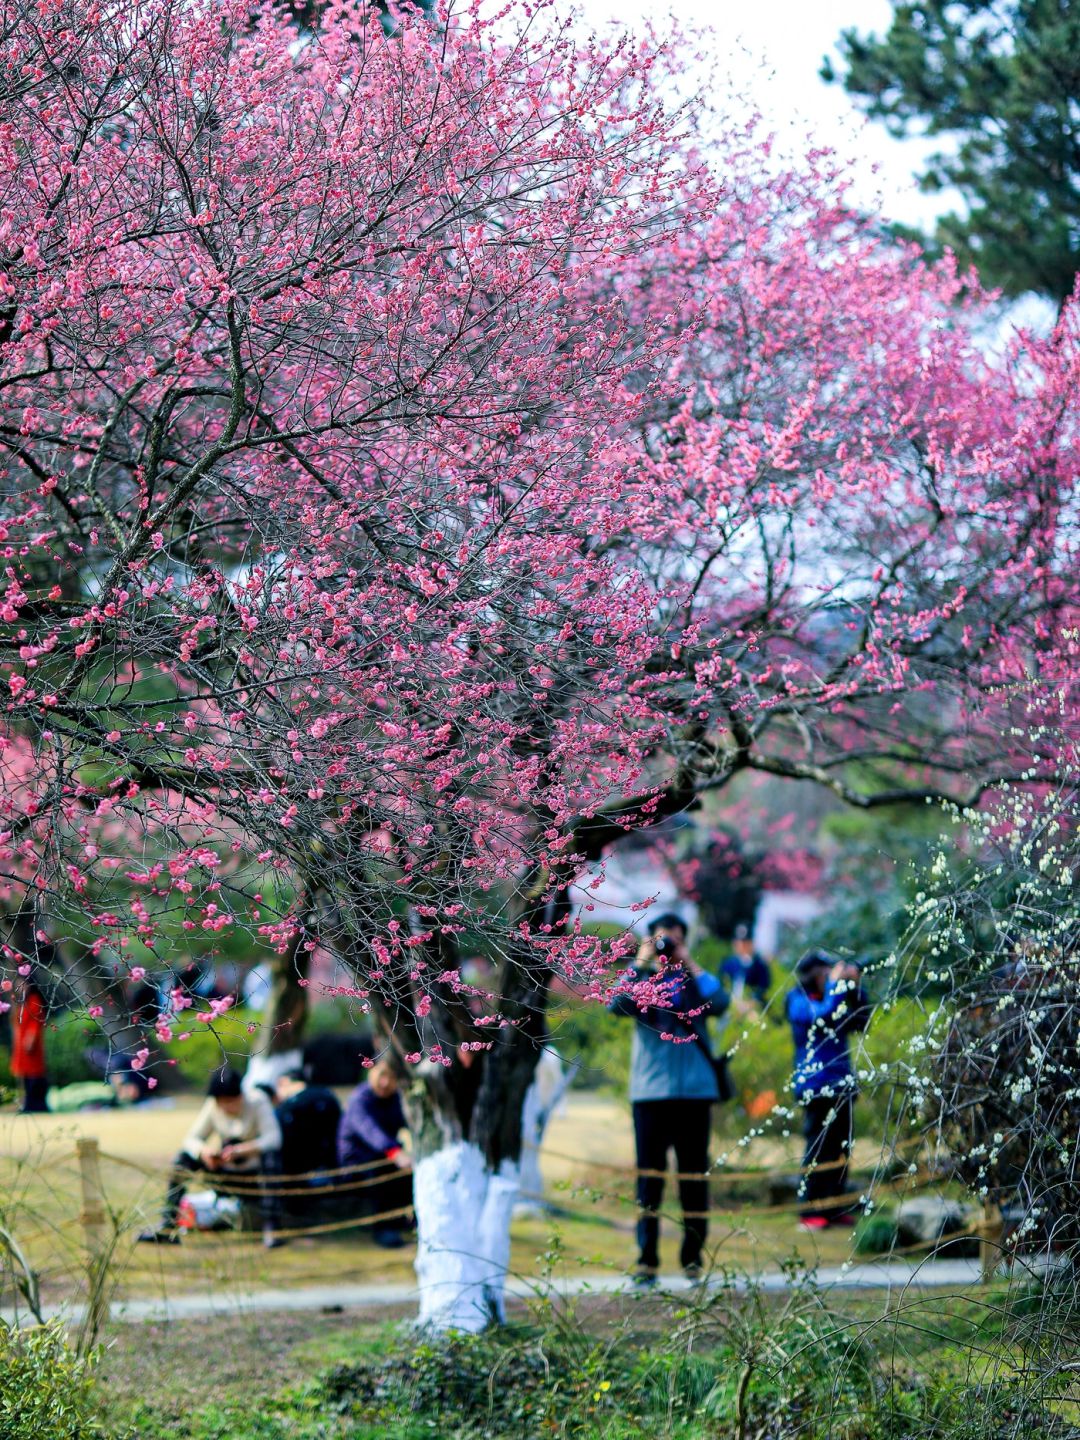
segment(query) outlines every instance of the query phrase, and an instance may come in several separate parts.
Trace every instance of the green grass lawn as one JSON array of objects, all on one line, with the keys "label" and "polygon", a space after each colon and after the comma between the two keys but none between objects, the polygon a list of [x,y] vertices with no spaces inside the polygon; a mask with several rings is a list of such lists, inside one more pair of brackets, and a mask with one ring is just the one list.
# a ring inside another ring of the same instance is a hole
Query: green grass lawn
[{"label": "green grass lawn", "polygon": [[[223,1295],[245,1293],[262,1287],[333,1283],[412,1284],[412,1251],[386,1252],[375,1247],[364,1227],[322,1229],[274,1252],[264,1252],[254,1234],[194,1234],[176,1249],[135,1245],[134,1236],[160,1209],[164,1175],[198,1104],[193,1098],[166,1109],[91,1112],[75,1116],[0,1117],[0,1214],[40,1274],[44,1299],[61,1301],[79,1294],[85,1262],[80,1175],[74,1150],[79,1137],[95,1137],[101,1148],[101,1176],[109,1234],[116,1240],[110,1275],[117,1297],[170,1296],[212,1290]],[[516,1274],[532,1278],[558,1231],[561,1269],[568,1274],[626,1268],[633,1259],[633,1178],[620,1168],[632,1162],[629,1116],[611,1096],[577,1093],[549,1130],[550,1153],[544,1156],[545,1183],[556,1213],[515,1219],[511,1265]],[[807,1264],[837,1264],[851,1256],[851,1232],[831,1230],[817,1236],[798,1233],[791,1211],[772,1212],[752,1188],[739,1198],[719,1184],[710,1240],[715,1263],[755,1271],[775,1266],[796,1254]],[[738,1153],[737,1164],[797,1165],[798,1140],[763,1139]],[[675,1186],[670,1181],[666,1195],[663,1258],[675,1270],[678,1232]],[[862,1145],[862,1163],[870,1163],[871,1149]]]}]

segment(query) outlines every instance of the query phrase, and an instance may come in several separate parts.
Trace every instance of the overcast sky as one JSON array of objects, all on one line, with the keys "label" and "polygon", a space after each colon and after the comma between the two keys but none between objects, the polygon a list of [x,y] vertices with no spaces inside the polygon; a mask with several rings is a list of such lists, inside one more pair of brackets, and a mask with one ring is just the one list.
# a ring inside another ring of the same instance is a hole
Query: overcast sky
[{"label": "overcast sky", "polygon": [[[864,121],[840,85],[826,85],[817,75],[823,56],[834,49],[841,30],[849,26],[881,34],[887,28],[893,7],[886,0],[705,0],[701,3],[674,7],[682,22],[709,29],[719,73],[730,73],[732,86],[757,105],[788,150],[805,149],[808,135],[855,162],[858,198],[869,207],[880,196],[881,210],[890,219],[922,224],[947,205],[940,198],[919,195],[912,174],[933,146],[922,141],[900,142],[891,138],[881,123]],[[661,25],[673,9],[671,0],[575,0],[575,6],[589,25],[603,26],[608,20],[629,26],[647,16]]]}]

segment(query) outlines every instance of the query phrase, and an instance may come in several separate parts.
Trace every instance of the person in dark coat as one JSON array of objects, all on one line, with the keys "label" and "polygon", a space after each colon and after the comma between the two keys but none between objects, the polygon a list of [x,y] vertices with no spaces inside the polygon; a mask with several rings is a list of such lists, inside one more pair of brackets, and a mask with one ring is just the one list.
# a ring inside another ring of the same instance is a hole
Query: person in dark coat
[{"label": "person in dark coat", "polygon": [[368,1072],[368,1080],[357,1087],[349,1098],[338,1129],[337,1154],[339,1167],[370,1167],[339,1177],[343,1185],[352,1181],[374,1181],[356,1192],[365,1196],[369,1211],[379,1217],[373,1227],[373,1239],[384,1248],[398,1248],[405,1243],[402,1231],[407,1217],[396,1213],[412,1205],[411,1160],[401,1145],[400,1134],[407,1126],[400,1097],[397,1074],[387,1060],[379,1060]]},{"label": "person in dark coat", "polygon": [[308,1177],[324,1171],[333,1171],[337,1166],[337,1138],[343,1110],[334,1093],[325,1086],[308,1083],[301,1071],[292,1070],[279,1077],[275,1089],[275,1112],[282,1135],[282,1169],[285,1174]]},{"label": "person in dark coat", "polygon": [[739,1000],[747,993],[762,1007],[766,1003],[771,981],[771,975],[768,963],[754,948],[749,929],[746,925],[738,925],[735,930],[731,953],[724,961],[721,968],[721,976],[726,980],[733,1000]]},{"label": "person in dark coat", "polygon": [[799,1197],[803,1202],[800,1225],[807,1230],[821,1230],[832,1224],[851,1224],[851,1217],[837,1201],[846,1191],[847,1168],[853,1136],[853,1108],[856,1095],[856,1082],[849,1051],[849,1036],[865,1029],[870,1016],[870,1002],[862,986],[860,968],[817,950],[806,953],[796,965],[797,986],[788,993],[785,1007],[795,1046],[793,1085],[796,1100],[805,1107],[805,1147]]}]

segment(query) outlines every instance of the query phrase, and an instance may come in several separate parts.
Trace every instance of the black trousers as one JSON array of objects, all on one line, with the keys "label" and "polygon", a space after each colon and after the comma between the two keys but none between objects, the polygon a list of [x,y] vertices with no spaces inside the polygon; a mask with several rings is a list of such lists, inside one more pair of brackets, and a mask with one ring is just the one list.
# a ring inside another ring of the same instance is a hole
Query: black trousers
[{"label": "black trousers", "polygon": [[384,1169],[376,1169],[361,1178],[378,1182],[366,1185],[362,1191],[364,1212],[369,1216],[384,1217],[375,1219],[372,1229],[375,1233],[408,1229],[411,1223],[409,1215],[386,1214],[413,1206],[412,1172],[402,1170],[389,1161]]},{"label": "black trousers", "polygon": [[48,1080],[44,1077],[27,1077],[23,1079],[24,1093],[24,1102],[22,1108],[22,1113],[47,1113],[47,1100]]},{"label": "black trousers", "polygon": [[264,1225],[277,1226],[280,1222],[280,1202],[281,1167],[279,1151],[270,1151],[260,1154],[258,1172],[237,1167],[222,1166],[213,1170],[207,1169],[200,1160],[183,1151],[173,1161],[173,1173],[162,1214],[162,1226],[167,1229],[175,1226],[179,1209],[189,1184],[187,1176],[193,1174],[206,1174],[212,1187],[215,1180],[227,1180],[231,1177],[250,1177],[256,1172],[262,1179],[258,1186],[232,1187],[229,1193],[239,1193],[240,1199],[258,1198],[261,1221]]},{"label": "black trousers", "polygon": [[835,1217],[843,1207],[835,1204],[820,1204],[845,1193],[852,1138],[854,1096],[813,1097],[805,1103],[803,1172],[798,1194],[802,1205],[800,1213],[804,1218],[816,1216]]},{"label": "black trousers", "polygon": [[[699,1264],[707,1232],[709,1193],[707,1178],[711,1101],[681,1099],[636,1102],[632,1105],[638,1170],[664,1172],[669,1150],[674,1150],[679,1178],[678,1187],[683,1216],[683,1237],[679,1262],[684,1266]],[[664,1174],[640,1174],[637,1181],[639,1265],[651,1269],[659,1268],[659,1211],[665,1184]]]}]

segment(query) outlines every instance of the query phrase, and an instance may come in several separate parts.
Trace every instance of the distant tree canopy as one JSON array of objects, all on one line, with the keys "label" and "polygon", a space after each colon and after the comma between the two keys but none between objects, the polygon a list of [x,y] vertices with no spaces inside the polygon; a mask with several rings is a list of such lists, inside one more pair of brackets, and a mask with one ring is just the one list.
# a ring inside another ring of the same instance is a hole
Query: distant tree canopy
[{"label": "distant tree canopy", "polygon": [[967,200],[968,213],[942,216],[930,243],[953,248],[962,262],[974,262],[985,281],[1013,296],[1033,290],[1061,304],[1072,292],[1080,261],[1080,8],[1071,0],[894,0],[892,24],[884,38],[847,29],[841,36],[842,72],[826,59],[820,72],[829,83],[840,80],[871,117],[882,119],[897,138],[915,134],[953,137],[957,143],[932,156],[919,183],[928,194],[954,186]]}]

